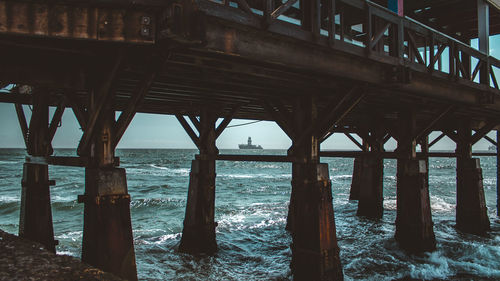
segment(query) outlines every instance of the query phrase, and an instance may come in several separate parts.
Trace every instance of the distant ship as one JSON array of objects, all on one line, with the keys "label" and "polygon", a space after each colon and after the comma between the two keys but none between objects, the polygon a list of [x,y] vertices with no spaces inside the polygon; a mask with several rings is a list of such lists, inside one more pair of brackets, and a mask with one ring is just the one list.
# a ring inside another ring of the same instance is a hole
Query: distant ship
[{"label": "distant ship", "polygon": [[259,145],[253,145],[252,142],[251,137],[248,137],[248,139],[247,144],[239,144],[239,149],[264,149]]}]

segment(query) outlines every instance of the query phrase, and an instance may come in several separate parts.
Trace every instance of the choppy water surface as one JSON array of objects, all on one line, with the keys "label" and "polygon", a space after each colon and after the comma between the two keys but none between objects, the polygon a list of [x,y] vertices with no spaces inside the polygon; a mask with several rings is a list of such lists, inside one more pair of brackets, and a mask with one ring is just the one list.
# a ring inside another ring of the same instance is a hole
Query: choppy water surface
[{"label": "choppy water surface", "polygon": [[[285,229],[291,178],[291,165],[287,163],[217,162],[216,209],[218,252],[214,257],[204,256],[195,257],[177,252],[182,229],[191,161],[197,151],[191,150],[119,150],[117,154],[121,157],[121,166],[126,168],[129,191],[132,197],[131,210],[139,280],[292,280],[289,267],[291,238]],[[396,207],[396,195],[395,161],[386,160],[384,182],[384,218],[378,222],[356,217],[357,202],[350,202],[348,198],[352,174],[352,159],[323,159],[329,165],[333,188],[337,233],[346,280],[390,280],[408,277],[422,279],[500,280],[500,226],[496,217],[496,162],[494,158],[481,157],[488,210],[493,230],[488,237],[480,237],[461,233],[455,230],[455,159],[430,159],[430,194],[438,248],[435,252],[419,256],[409,256],[399,250],[393,238]],[[83,206],[75,201],[84,189],[84,168],[51,167],[50,174],[57,184],[51,190],[55,236],[60,242],[57,252],[80,257],[83,221]],[[0,153],[0,228],[12,233],[17,233],[19,219],[20,185],[25,154],[24,150],[2,149]],[[56,155],[73,155],[73,150],[56,150]],[[270,154],[283,154],[284,151],[266,150]],[[238,153],[238,151],[222,151],[226,153]]]}]

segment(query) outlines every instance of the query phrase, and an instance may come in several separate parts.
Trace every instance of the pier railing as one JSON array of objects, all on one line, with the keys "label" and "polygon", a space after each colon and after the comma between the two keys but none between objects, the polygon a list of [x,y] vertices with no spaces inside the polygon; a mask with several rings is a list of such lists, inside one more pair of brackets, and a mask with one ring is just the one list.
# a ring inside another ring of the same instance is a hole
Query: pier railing
[{"label": "pier railing", "polygon": [[[500,69],[500,61],[454,38],[407,17],[401,17],[387,9],[369,1],[361,0],[330,0],[326,1],[316,0],[305,1],[291,0],[287,1],[223,0],[198,1],[202,9],[213,15],[234,21],[239,24],[252,26],[287,36],[308,41],[342,51],[367,57],[377,61],[407,68],[415,71],[429,73],[435,76],[474,86],[486,85],[499,90],[495,69]],[[202,2],[209,2],[232,10],[234,14],[230,15],[220,10],[215,13],[213,5]],[[408,78],[396,76],[392,79],[403,82]]]}]

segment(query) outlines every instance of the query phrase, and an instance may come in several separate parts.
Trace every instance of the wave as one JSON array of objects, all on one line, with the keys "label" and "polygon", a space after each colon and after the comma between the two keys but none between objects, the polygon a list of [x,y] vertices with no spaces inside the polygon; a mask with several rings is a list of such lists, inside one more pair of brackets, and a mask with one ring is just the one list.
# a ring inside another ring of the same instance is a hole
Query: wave
[{"label": "wave", "polygon": [[55,238],[60,239],[69,239],[73,241],[78,241],[82,238],[83,234],[83,231],[75,231],[71,232],[65,233],[55,236]]},{"label": "wave", "polygon": [[190,172],[190,169],[186,168],[171,168],[155,165],[157,164],[149,164],[148,166],[149,168],[146,167],[142,168],[126,168],[126,170],[127,174],[132,175],[152,175],[165,176],[163,175],[170,176],[189,176]]},{"label": "wave", "polygon": [[454,212],[456,207],[455,204],[453,204],[446,202],[443,198],[436,196],[432,195],[430,196],[431,210],[434,212]]},{"label": "wave", "polygon": [[275,175],[258,173],[253,173],[255,174],[217,174],[217,177],[224,178],[244,179],[258,178],[273,179],[291,179],[291,174],[279,174]]},{"label": "wave", "polygon": [[447,277],[454,274],[449,265],[448,260],[440,251],[430,253],[427,259],[426,258],[427,263],[418,265],[410,264],[409,268],[411,278],[428,280],[439,278],[442,279],[447,279]]},{"label": "wave", "polygon": [[149,198],[147,199],[135,199],[131,201],[130,207],[133,208],[154,207],[181,207],[185,206],[186,202],[186,199],[163,198]]},{"label": "wave", "polygon": [[330,180],[334,181],[337,180],[343,180],[352,179],[352,175],[339,175],[335,176],[330,176]]},{"label": "wave", "polygon": [[190,169],[188,168],[171,168],[167,167],[159,166],[155,164],[150,164],[149,166],[153,168],[162,170],[167,171],[173,174],[180,175],[189,175],[190,171]]},{"label": "wave", "polygon": [[180,233],[165,234],[160,236],[148,238],[149,239],[134,239],[134,244],[137,245],[158,245],[165,244],[167,241],[172,240],[178,240],[182,235],[181,231]]},{"label": "wave", "polygon": [[23,162],[16,161],[12,161],[0,160],[0,165],[5,164],[20,164]]},{"label": "wave", "polygon": [[6,195],[2,195],[1,197],[0,195],[0,202],[2,203],[19,202],[20,202],[21,198],[17,196]]}]

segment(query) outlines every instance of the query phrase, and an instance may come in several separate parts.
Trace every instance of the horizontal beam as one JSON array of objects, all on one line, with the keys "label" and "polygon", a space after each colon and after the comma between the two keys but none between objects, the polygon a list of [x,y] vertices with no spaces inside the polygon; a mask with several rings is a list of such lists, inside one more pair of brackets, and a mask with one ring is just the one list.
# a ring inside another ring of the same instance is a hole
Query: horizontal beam
[{"label": "horizontal beam", "polygon": [[[398,159],[398,154],[393,151],[380,152],[378,153],[374,152],[352,151],[320,151],[319,155],[322,157],[347,158],[355,158],[364,156],[369,155],[376,155],[382,158],[387,159]],[[458,156],[455,152],[430,152],[427,154],[429,157],[444,158],[453,158]],[[474,156],[496,156],[496,152],[475,152],[471,154]],[[417,158],[425,156],[422,152],[417,153]]]},{"label": "horizontal beam", "polygon": [[[89,162],[89,157],[75,157],[57,156],[39,157],[29,156],[25,158],[26,163],[44,165],[68,166],[75,167],[84,167],[88,166]],[[119,166],[120,161],[119,157],[114,157],[114,165]]]}]

